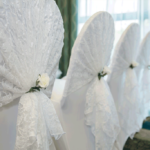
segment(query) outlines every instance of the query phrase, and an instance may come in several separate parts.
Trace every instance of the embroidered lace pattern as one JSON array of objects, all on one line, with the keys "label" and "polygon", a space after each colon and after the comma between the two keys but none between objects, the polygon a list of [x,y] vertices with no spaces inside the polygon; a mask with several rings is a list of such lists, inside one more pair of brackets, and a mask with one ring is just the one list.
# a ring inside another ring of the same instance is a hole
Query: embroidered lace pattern
[{"label": "embroidered lace pattern", "polygon": [[118,134],[119,130],[119,123],[117,114],[113,99],[107,84],[103,79],[99,80],[98,77],[98,73],[102,71],[104,66],[108,64],[113,44],[114,38],[114,25],[112,17],[108,13],[104,12],[100,12],[91,17],[84,26],[76,41],[72,51],[71,59],[68,72],[67,74],[67,78],[63,96],[60,104],[65,105],[65,100],[68,95],[87,84],[90,83],[89,88],[86,93],[85,116],[85,121],[86,125],[90,126],[92,132],[95,137],[95,149],[97,150],[101,149],[102,150],[111,150],[114,142]]},{"label": "embroidered lace pattern", "polygon": [[[121,128],[124,131],[130,136],[136,132],[141,128],[142,122],[141,109],[140,111],[141,101],[139,94],[139,89],[137,77],[135,71],[135,67],[133,70],[129,67],[134,60],[136,61],[137,57],[139,44],[140,40],[140,32],[139,25],[137,24],[131,24],[124,32],[117,45],[115,50],[111,64],[112,72],[109,76],[108,79],[108,83],[110,87],[110,89],[114,98],[118,113]],[[118,91],[113,90],[114,86]]]},{"label": "embroidered lace pattern", "polygon": [[148,116],[148,112],[150,111],[150,81],[149,75],[150,77],[150,67],[149,69],[150,61],[150,50],[149,52],[150,46],[150,31],[145,37],[142,42],[140,48],[140,53],[139,53],[137,61],[139,62],[139,66],[136,70],[137,75],[139,83],[140,89],[141,100],[143,100],[142,105],[141,107],[143,116],[143,120]]}]

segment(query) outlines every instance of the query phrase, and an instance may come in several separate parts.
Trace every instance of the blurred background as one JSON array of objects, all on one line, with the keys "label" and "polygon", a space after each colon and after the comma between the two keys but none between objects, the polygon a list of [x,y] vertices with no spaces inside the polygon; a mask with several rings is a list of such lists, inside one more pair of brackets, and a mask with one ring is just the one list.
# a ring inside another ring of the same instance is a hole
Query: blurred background
[{"label": "blurred background", "polygon": [[143,38],[150,29],[150,0],[56,0],[56,2],[61,12],[64,22],[65,33],[64,46],[59,68],[62,72],[61,77],[65,76],[66,75],[69,64],[69,63],[71,52],[72,47],[77,36],[80,32],[85,22],[95,13],[99,11],[107,11],[113,16],[115,23],[115,39],[114,46],[115,46],[121,35],[128,25],[134,22],[140,24],[141,30],[141,38]]}]

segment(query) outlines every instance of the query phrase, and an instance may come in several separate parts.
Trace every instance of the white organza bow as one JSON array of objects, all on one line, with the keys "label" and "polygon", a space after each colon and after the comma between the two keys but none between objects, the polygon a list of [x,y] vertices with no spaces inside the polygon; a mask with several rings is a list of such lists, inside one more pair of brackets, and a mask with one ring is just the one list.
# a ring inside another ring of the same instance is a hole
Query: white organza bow
[{"label": "white organza bow", "polygon": [[[19,104],[18,112],[17,131],[16,143],[15,150],[25,150],[29,149],[40,150],[48,150],[52,142],[52,137],[56,137],[54,138],[57,139],[64,133],[53,106],[50,100],[47,96],[50,97],[59,61],[61,54],[63,43],[63,35],[64,31],[63,26],[61,15],[54,0],[21,0],[5,0],[3,2],[3,6],[0,10],[0,47],[2,59],[0,63],[0,106],[6,105],[17,98],[21,98]],[[38,75],[42,73],[47,73],[50,77],[49,87],[44,91],[32,93],[25,93],[30,90],[30,88],[34,86],[38,76]]]},{"label": "white organza bow", "polygon": [[95,149],[97,150],[101,149],[102,150],[111,150],[119,131],[119,123],[118,118],[113,99],[107,84],[102,77],[99,81],[98,73],[101,73],[104,67],[108,63],[114,39],[114,23],[112,17],[108,13],[104,12],[100,12],[92,16],[87,22],[83,28],[76,41],[72,51],[71,59],[67,75],[67,79],[64,92],[63,97],[61,101],[62,107],[67,102],[65,101],[67,96],[90,82],[90,85],[86,93],[85,115],[85,119],[86,125],[90,126],[93,133],[95,137]]}]

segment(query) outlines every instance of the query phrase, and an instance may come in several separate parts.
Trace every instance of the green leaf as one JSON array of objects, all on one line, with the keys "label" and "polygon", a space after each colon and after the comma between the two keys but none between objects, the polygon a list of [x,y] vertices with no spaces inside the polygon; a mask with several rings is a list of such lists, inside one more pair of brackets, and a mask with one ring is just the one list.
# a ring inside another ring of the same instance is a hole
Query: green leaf
[{"label": "green leaf", "polygon": [[29,91],[25,93],[28,93],[33,92],[40,91],[40,87],[31,87]]},{"label": "green leaf", "polygon": [[41,82],[37,80],[36,82],[36,86],[39,86],[37,85]]},{"label": "green leaf", "polygon": [[100,76],[102,76],[103,77],[107,75],[107,73],[106,73]]},{"label": "green leaf", "polygon": [[40,88],[38,87],[32,87],[33,90],[37,90],[40,91]]},{"label": "green leaf", "polygon": [[100,81],[101,77],[103,77],[107,75],[107,73],[104,74],[98,73],[98,78]]},{"label": "green leaf", "polygon": [[98,75],[99,81],[101,78],[101,74],[99,72]]},{"label": "green leaf", "polygon": [[132,63],[129,67],[132,69],[134,69],[134,65],[133,67]]}]

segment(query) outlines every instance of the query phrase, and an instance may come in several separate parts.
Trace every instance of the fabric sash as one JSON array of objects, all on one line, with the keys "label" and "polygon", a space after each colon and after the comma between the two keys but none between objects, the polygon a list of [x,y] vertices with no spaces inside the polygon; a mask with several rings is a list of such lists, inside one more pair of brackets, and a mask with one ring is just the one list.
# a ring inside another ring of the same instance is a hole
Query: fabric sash
[{"label": "fabric sash", "polygon": [[53,105],[49,98],[42,92],[35,92],[33,93],[28,93],[23,95],[20,100],[19,105],[18,111],[17,130],[16,141],[15,150],[34,150],[32,149],[41,150],[49,150],[49,148],[52,143],[52,137],[54,137],[57,141],[64,133],[60,123]]}]

